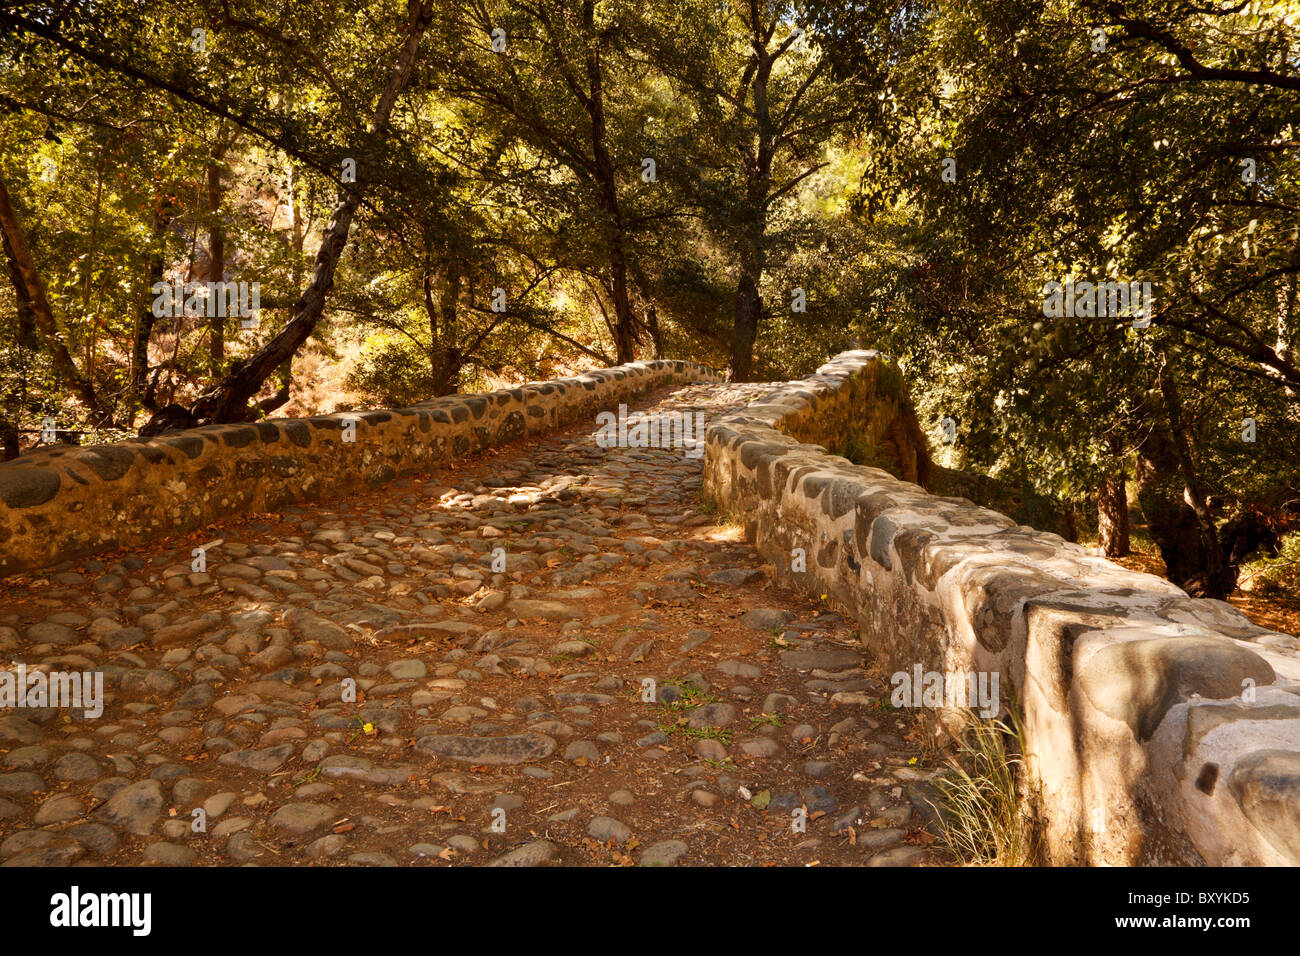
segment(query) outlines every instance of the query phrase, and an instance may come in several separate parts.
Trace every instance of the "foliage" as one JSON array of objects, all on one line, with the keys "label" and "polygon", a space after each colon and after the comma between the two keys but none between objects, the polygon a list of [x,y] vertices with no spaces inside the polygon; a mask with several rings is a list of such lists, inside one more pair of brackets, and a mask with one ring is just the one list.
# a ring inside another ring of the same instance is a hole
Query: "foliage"
[{"label": "foliage", "polygon": [[[940,453],[962,487],[1055,530],[1063,511],[1086,516],[1108,476],[1138,474],[1149,504],[1157,484],[1174,519],[1201,502],[1195,519],[1235,565],[1272,554],[1300,519],[1300,376],[1294,343],[1300,312],[1297,8],[1279,1],[1214,7],[1187,0],[952,0],[833,2],[414,0],[408,5],[270,4],[113,0],[45,15],[18,4],[0,12],[0,174],[49,303],[52,325],[34,324],[22,281],[0,282],[0,427],[7,456],[35,444],[45,418],[81,440],[128,435],[159,408],[189,404],[282,334],[311,282],[340,197],[359,196],[312,339],[260,385],[251,414],[311,410],[315,396],[351,388],[367,403],[398,404],[635,358],[688,357],[756,379],[797,379],[845,348],[873,347],[897,357],[902,379],[878,383],[887,395],[908,390],[936,450],[943,418],[954,419],[958,439]],[[219,245],[223,279],[260,284],[259,324],[182,315],[150,318],[153,281],[209,281]],[[1044,283],[1069,279],[1150,282],[1156,299],[1148,328],[1121,316],[1046,317]],[[369,128],[415,13],[429,19],[381,137]]]}]

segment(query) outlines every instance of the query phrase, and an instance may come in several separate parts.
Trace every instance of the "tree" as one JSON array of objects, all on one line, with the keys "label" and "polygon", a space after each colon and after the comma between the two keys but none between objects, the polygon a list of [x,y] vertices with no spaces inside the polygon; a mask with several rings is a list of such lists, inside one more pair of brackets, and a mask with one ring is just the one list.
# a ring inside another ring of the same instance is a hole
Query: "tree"
[{"label": "tree", "polygon": [[[769,310],[764,288],[773,255],[802,218],[796,190],[827,164],[827,149],[837,135],[849,130],[876,94],[876,64],[866,57],[841,70],[825,45],[831,38],[811,29],[820,12],[817,6],[751,1],[737,5],[708,3],[649,7],[637,26],[645,49],[691,109],[674,145],[687,194],[710,232],[724,246],[734,287],[727,370],[733,380],[748,380],[754,371],[754,344]],[[790,296],[785,287],[777,295]]]},{"label": "tree", "polygon": [[[1237,509],[1254,507],[1224,483],[1263,448],[1225,440],[1226,427],[1253,409],[1270,408],[1273,440],[1291,446],[1296,433],[1295,370],[1290,351],[1296,264],[1295,66],[1288,60],[1285,19],[1279,13],[1184,3],[1070,4],[934,2],[911,7],[902,33],[891,36],[887,93],[895,106],[867,122],[863,201],[868,217],[903,211],[918,223],[901,245],[914,266],[897,274],[889,320],[879,313],[866,319],[868,340],[897,342],[932,396],[968,423],[966,442],[982,468],[1030,468],[1038,486],[1068,499],[1105,490],[1112,519],[1118,518],[1117,479],[1132,456],[1148,530],[1166,557],[1171,579],[1198,593],[1222,597],[1232,586],[1223,531]],[[1134,329],[1132,317],[1092,311],[1054,320],[1043,313],[1046,281],[1148,281],[1157,295],[1147,326]],[[852,10],[826,15],[844,33],[860,28],[860,15]],[[1270,464],[1273,486],[1289,478]],[[874,57],[871,49],[837,55]]]},{"label": "tree", "polygon": [[479,115],[575,179],[579,213],[597,222],[588,247],[575,249],[574,266],[589,262],[613,311],[609,326],[617,362],[633,361],[644,323],[633,313],[630,278],[636,269],[631,249],[636,220],[627,208],[628,181],[642,170],[641,157],[630,152],[635,139],[627,135],[632,125],[625,113],[631,105],[639,105],[629,94],[632,82],[628,58],[620,49],[626,5],[585,0],[575,5],[547,1],[486,4],[477,1],[452,5],[441,34],[450,41],[440,54],[447,60],[446,90],[479,108]]},{"label": "tree", "polygon": [[63,340],[46,292],[45,286],[28,245],[25,234],[11,201],[3,176],[0,176],[0,232],[3,236],[3,245],[20,310],[31,317],[34,325],[53,358],[59,374],[77,396],[91,411],[96,424],[109,424],[112,417],[111,411],[101,399],[93,383],[78,368]]},{"label": "tree", "polygon": [[[248,404],[275,370],[291,359],[312,333],[321,315],[362,194],[366,173],[361,171],[355,184],[341,183],[338,201],[316,256],[311,282],[293,308],[292,317],[282,330],[253,355],[235,365],[223,380],[199,396],[186,413],[186,424],[243,421],[252,416]],[[389,119],[397,99],[412,71],[421,39],[432,18],[431,5],[421,0],[411,0],[406,23],[402,31],[400,52],[366,130],[367,139],[360,163],[376,157],[376,149],[388,133]],[[141,430],[141,435],[176,426],[177,414],[161,412]]]}]

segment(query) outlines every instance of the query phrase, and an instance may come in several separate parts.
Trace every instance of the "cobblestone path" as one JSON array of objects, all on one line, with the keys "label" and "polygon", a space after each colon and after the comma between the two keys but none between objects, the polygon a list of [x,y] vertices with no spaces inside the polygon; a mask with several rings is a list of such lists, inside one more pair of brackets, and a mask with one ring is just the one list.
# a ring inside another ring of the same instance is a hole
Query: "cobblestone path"
[{"label": "cobblestone path", "polygon": [[[254,515],[140,551],[100,556],[0,582],[0,659],[32,669],[103,672],[107,702],[97,719],[64,709],[0,708],[0,860],[5,865],[115,864],[228,865],[907,865],[940,861],[917,812],[920,748],[903,713],[880,706],[886,683],[857,646],[854,628],[815,603],[775,585],[736,527],[701,502],[701,463],[678,449],[600,448],[592,425],[521,442],[350,498],[308,503],[277,515]],[[719,414],[765,392],[768,386],[695,385],[650,397],[640,409]],[[206,544],[206,572],[192,571],[192,548]]]}]

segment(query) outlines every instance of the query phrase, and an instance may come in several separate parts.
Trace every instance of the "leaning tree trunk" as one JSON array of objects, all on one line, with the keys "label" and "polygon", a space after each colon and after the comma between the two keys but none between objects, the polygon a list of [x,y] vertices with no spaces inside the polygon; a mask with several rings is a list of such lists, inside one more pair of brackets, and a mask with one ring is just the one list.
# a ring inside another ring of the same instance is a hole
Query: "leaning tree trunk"
[{"label": "leaning tree trunk", "polygon": [[24,282],[9,248],[7,238],[0,233],[4,246],[6,263],[14,290],[17,315],[16,349],[18,357],[18,373],[15,385],[5,394],[3,405],[0,409],[0,460],[11,460],[20,456],[20,424],[27,394],[27,377],[29,354],[38,350],[40,344],[35,331],[35,318]]},{"label": "leaning tree trunk", "polygon": [[[186,412],[188,426],[245,421],[256,415],[248,405],[267,379],[293,357],[311,335],[323,312],[326,298],[332,288],[339,259],[346,244],[351,224],[362,195],[361,183],[359,179],[351,188],[343,187],[315,260],[311,283],[294,307],[292,317],[285,327],[256,352],[233,367],[223,380],[202,394]],[[409,79],[421,39],[432,18],[431,6],[422,0],[413,0],[410,5],[405,42],[384,94],[380,98],[368,130],[372,143],[377,143],[387,136],[389,118],[397,97]],[[140,432],[146,436],[176,426],[175,415],[154,417]]]},{"label": "leaning tree trunk", "polygon": [[71,390],[90,412],[92,422],[97,425],[111,424],[112,416],[111,409],[103,403],[92,382],[80,372],[60,336],[44,286],[3,180],[0,175],[0,233],[16,289],[21,286],[20,300],[25,298],[40,336],[51,355],[56,369]]}]

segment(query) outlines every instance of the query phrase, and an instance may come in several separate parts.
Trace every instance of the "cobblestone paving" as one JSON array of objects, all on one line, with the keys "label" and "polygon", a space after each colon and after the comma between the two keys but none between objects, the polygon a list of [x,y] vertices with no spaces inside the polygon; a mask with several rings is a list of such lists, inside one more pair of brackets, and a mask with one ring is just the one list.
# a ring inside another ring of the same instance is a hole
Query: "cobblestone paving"
[{"label": "cobblestone paving", "polygon": [[[0,583],[0,659],[32,669],[103,672],[107,702],[96,720],[70,709],[0,708],[0,860],[5,865],[119,864],[216,865],[909,865],[941,861],[922,827],[920,749],[908,719],[880,705],[885,683],[859,649],[853,627],[815,603],[776,586],[736,528],[701,503],[701,462],[678,449],[600,448],[590,425],[531,440],[360,495],[231,522],[139,552],[99,556]],[[697,385],[654,396],[638,407],[715,416],[762,393],[768,386]],[[207,544],[207,571],[191,570],[192,548]]]}]

